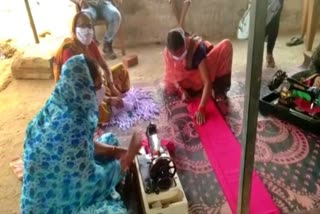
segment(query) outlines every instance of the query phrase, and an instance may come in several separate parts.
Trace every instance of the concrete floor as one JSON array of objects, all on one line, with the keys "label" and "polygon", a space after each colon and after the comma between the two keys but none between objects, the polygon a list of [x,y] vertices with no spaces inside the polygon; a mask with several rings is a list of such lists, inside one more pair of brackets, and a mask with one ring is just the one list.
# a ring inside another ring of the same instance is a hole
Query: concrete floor
[{"label": "concrete floor", "polygon": [[[15,157],[21,156],[23,148],[23,142],[25,130],[28,123],[42,106],[52,90],[54,86],[53,80],[42,81],[36,80],[12,80],[8,87],[0,92],[0,110],[1,114],[0,123],[0,193],[0,200],[1,204],[0,209],[1,214],[19,213],[19,201],[21,185],[21,181],[18,181],[9,167],[9,162]],[[163,45],[149,45],[151,46],[133,48],[128,51],[128,54],[135,53],[139,55],[139,65],[129,70],[132,83],[138,82],[151,83],[162,78],[164,68],[162,56]],[[304,45],[289,48],[284,44],[294,35],[284,35],[279,37],[274,53],[277,65],[283,70],[300,65],[303,61],[303,55]],[[247,42],[234,40],[234,55],[233,72],[238,72],[244,74],[246,66]],[[4,62],[0,61],[0,65],[3,73],[11,67],[5,68]],[[275,72],[275,69],[264,69],[263,74],[270,72]],[[314,44],[319,44],[320,36],[318,35]],[[117,63],[119,61],[113,61],[109,64]]]}]

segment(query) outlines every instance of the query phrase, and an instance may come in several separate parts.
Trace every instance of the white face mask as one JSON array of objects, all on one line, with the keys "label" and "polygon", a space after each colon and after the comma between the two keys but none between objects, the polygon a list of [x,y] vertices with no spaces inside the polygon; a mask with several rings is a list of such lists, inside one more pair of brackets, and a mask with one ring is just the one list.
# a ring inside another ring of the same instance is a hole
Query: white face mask
[{"label": "white face mask", "polygon": [[84,45],[88,46],[93,41],[94,33],[92,28],[86,28],[76,27],[76,36],[79,41]]},{"label": "white face mask", "polygon": [[103,84],[102,87],[98,90],[96,91],[97,101],[98,105],[100,105],[103,101],[105,94],[105,88]]},{"label": "white face mask", "polygon": [[187,50],[185,50],[182,55],[178,57],[173,55],[172,56],[174,60],[179,61],[183,60],[186,56],[187,54]]}]

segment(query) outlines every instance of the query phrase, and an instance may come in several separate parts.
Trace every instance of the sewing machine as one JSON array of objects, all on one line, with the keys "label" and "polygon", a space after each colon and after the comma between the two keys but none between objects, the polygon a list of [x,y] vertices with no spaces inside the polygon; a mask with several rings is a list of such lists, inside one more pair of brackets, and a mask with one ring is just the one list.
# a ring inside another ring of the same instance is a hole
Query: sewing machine
[{"label": "sewing machine", "polygon": [[140,189],[141,202],[144,209],[144,214],[172,214],[176,213],[183,214],[188,214],[188,205],[185,194],[176,171],[176,167],[168,152],[161,145],[157,133],[156,125],[151,123],[150,123],[146,131],[148,142],[148,146],[146,150],[145,146],[141,148],[140,153],[135,159],[135,163],[137,172]]},{"label": "sewing machine", "polygon": [[[271,92],[259,100],[259,107],[260,113],[266,116],[270,114],[292,123],[302,128],[315,133],[315,134],[319,134],[320,124],[320,92],[319,88],[311,87],[306,86],[303,81],[313,75],[312,71],[308,70],[299,72],[291,76],[292,77],[287,76],[286,72],[279,70],[274,75],[268,86]],[[296,100],[301,99],[305,101],[305,106],[301,106]]]}]

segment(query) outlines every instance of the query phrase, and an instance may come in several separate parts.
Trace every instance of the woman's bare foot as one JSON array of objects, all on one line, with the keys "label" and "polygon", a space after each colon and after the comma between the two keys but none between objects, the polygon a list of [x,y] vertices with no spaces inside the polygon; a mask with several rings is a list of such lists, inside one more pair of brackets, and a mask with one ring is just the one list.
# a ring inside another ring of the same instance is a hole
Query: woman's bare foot
[{"label": "woman's bare foot", "polygon": [[272,54],[267,54],[266,60],[267,62],[267,67],[270,68],[274,68],[275,66],[275,62]]},{"label": "woman's bare foot", "polygon": [[141,149],[142,145],[142,140],[143,138],[141,133],[135,132],[134,133],[132,137],[128,148],[128,152],[120,159],[120,163],[122,171],[126,171],[129,168],[135,157],[135,155],[139,154],[139,150]]}]

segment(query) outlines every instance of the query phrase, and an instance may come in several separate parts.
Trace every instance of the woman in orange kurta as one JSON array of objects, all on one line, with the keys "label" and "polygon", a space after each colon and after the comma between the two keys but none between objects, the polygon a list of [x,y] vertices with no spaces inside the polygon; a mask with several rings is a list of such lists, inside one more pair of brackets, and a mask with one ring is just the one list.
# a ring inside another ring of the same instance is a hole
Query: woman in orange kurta
[{"label": "woman in orange kurta", "polygon": [[233,49],[230,40],[225,39],[215,46],[209,42],[203,40],[197,36],[191,36],[187,34],[180,28],[176,28],[169,32],[167,38],[167,46],[164,51],[164,55],[166,68],[165,75],[165,81],[166,89],[170,91],[180,91],[183,101],[188,101],[193,95],[202,93],[202,96],[199,108],[195,115],[198,124],[202,124],[205,123],[205,106],[212,92],[216,94],[225,96],[231,85],[231,74]]},{"label": "woman in orange kurta", "polygon": [[110,69],[109,68],[101,54],[94,40],[93,29],[93,24],[89,17],[85,13],[81,12],[75,15],[72,25],[72,33],[71,38],[66,38],[59,48],[54,59],[54,77],[56,82],[59,80],[62,66],[68,59],[75,55],[82,54],[91,59],[104,70],[105,82],[104,87],[105,91],[98,92],[98,98],[100,94],[104,100],[99,106],[99,123],[105,123],[109,121],[111,116],[111,106],[122,107],[123,103],[121,95],[130,89],[130,83],[128,71],[122,64],[118,64]]}]

